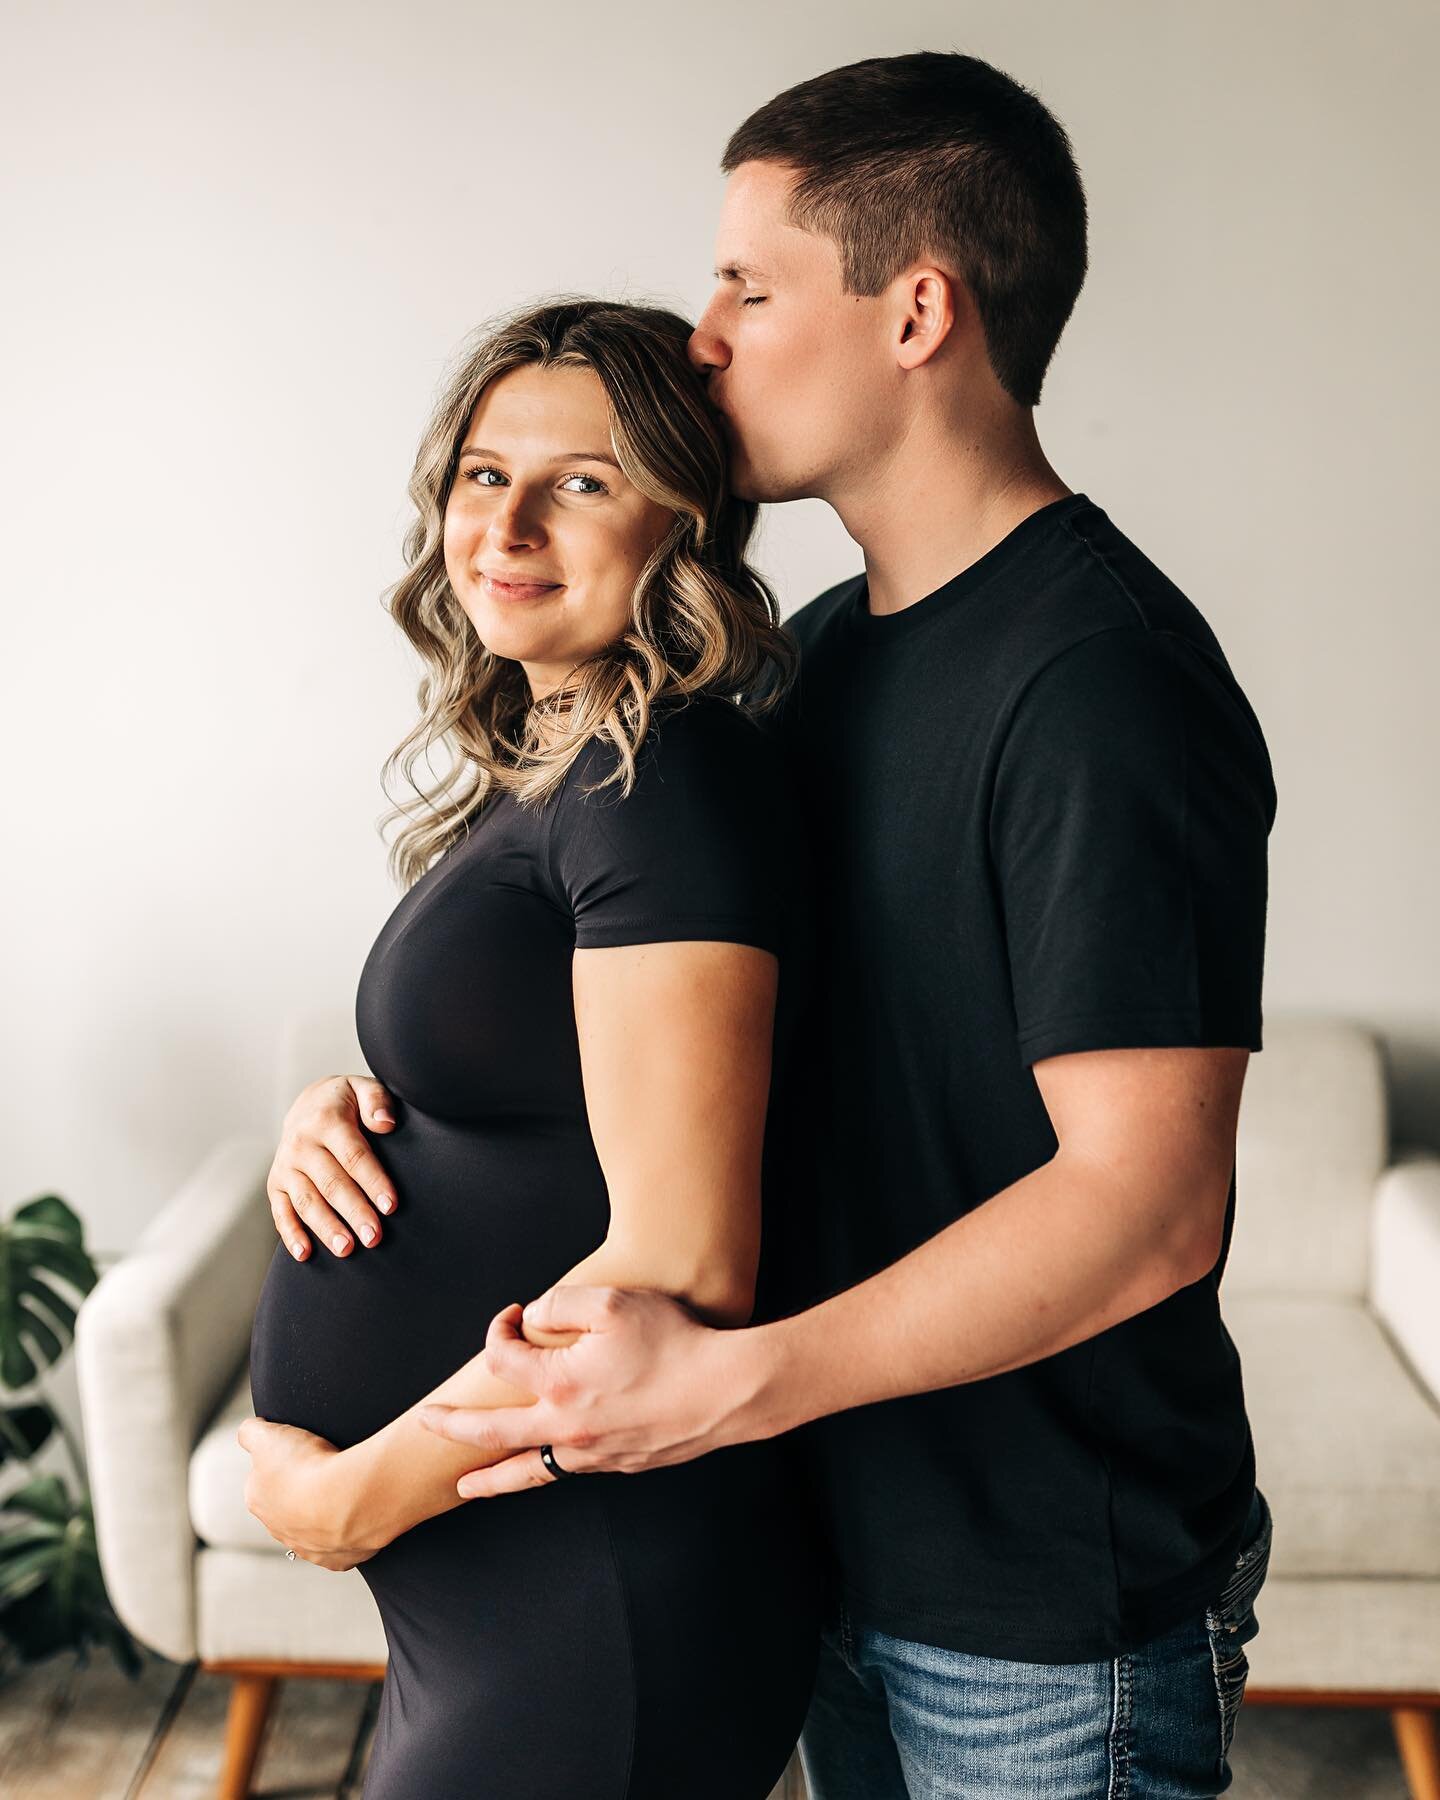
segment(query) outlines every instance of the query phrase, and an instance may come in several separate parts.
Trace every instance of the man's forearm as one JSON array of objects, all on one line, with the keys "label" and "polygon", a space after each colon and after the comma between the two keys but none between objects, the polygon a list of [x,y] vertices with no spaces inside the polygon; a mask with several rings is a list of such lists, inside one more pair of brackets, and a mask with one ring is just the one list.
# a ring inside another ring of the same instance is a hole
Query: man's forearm
[{"label": "man's forearm", "polygon": [[983,1379],[1055,1354],[1148,1308],[1204,1273],[1204,1252],[1196,1221],[1208,1216],[1204,1203],[1178,1192],[1162,1207],[1153,1195],[1126,1191],[1106,1168],[1060,1154],[870,1278],[798,1314],[734,1334],[735,1384],[745,1398],[730,1425],[736,1439],[774,1435],[839,1410]]}]

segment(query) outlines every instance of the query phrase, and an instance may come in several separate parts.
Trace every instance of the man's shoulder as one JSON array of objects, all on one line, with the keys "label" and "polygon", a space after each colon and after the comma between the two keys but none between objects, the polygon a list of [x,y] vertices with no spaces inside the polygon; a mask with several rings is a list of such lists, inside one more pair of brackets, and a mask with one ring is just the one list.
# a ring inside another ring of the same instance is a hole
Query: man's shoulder
[{"label": "man's shoulder", "polygon": [[1211,627],[1189,595],[1099,506],[1091,502],[1074,511],[1066,523],[1082,555],[1084,570],[1095,594],[1107,596],[1114,623],[1129,622],[1146,629],[1168,631],[1193,638],[1200,645],[1216,651],[1219,647]]},{"label": "man's shoulder", "polygon": [[[799,652],[794,678],[775,711],[764,721],[767,732],[773,736],[782,732],[798,700],[799,691],[806,672],[814,673],[826,660],[827,645],[842,655],[849,636],[842,627],[851,614],[854,594],[864,578],[863,573],[834,584],[784,618],[781,626]],[[781,680],[773,664],[766,667],[751,696],[757,701],[771,697]]]},{"label": "man's shoulder", "polygon": [[1147,731],[1157,749],[1184,733],[1194,749],[1222,750],[1251,766],[1274,811],[1273,778],[1261,724],[1210,622],[1190,596],[1099,508],[1090,502],[1074,511],[1066,522],[1072,543],[1061,578],[1042,588],[1014,622],[1021,649],[1013,658],[1000,702],[1009,758],[1018,763],[1025,742],[1047,759],[1056,744],[1075,757],[1087,742],[1102,746],[1125,736],[1138,745]]},{"label": "man's shoulder", "polygon": [[1005,689],[1016,694],[1057,660],[1074,667],[1096,658],[1159,667],[1165,654],[1201,666],[1233,683],[1235,679],[1213,627],[1192,598],[1095,503],[1082,494],[1025,572],[1023,594],[1009,594],[997,617],[996,666]]},{"label": "man's shoulder", "polygon": [[802,655],[813,648],[853,600],[858,585],[864,578],[863,573],[849,577],[829,587],[786,617],[784,621],[785,628],[798,642]]}]

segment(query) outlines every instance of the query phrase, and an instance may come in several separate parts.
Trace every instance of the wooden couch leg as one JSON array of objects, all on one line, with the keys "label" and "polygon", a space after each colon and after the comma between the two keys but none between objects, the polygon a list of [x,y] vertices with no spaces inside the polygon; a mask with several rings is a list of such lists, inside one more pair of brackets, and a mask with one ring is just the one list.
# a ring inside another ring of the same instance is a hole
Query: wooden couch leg
[{"label": "wooden couch leg", "polygon": [[223,1767],[216,1800],[248,1800],[263,1733],[275,1694],[277,1677],[260,1674],[238,1674],[233,1677],[227,1718]]},{"label": "wooden couch leg", "polygon": [[808,1789],[804,1780],[802,1765],[797,1748],[787,1764],[779,1782],[772,1791],[767,1800],[808,1800]]},{"label": "wooden couch leg", "polygon": [[1396,1707],[1391,1714],[1397,1745],[1412,1800],[1440,1800],[1440,1740],[1437,1736],[1435,1711],[1427,1708]]}]

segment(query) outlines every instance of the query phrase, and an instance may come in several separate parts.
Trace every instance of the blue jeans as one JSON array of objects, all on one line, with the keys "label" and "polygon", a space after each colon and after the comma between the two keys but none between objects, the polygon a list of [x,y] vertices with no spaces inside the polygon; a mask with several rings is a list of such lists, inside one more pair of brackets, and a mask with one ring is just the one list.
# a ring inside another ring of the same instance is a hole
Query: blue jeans
[{"label": "blue jeans", "polygon": [[1243,1646],[1259,1632],[1252,1606],[1268,1569],[1271,1538],[1270,1509],[1257,1488],[1234,1568],[1213,1602],[1133,1652],[1095,1663],[1041,1664],[997,1659],[943,1649],[855,1626],[842,1604],[838,1624],[823,1635],[819,1673],[799,1749],[811,1800],[1103,1800],[1212,1800],[1230,1786],[1229,1749],[1249,1670]]}]

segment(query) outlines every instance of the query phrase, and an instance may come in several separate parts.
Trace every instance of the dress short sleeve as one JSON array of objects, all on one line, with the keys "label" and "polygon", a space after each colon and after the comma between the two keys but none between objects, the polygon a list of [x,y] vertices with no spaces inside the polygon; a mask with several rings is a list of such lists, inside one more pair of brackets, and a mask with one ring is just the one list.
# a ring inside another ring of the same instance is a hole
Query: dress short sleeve
[{"label": "dress short sleeve", "polygon": [[549,839],[549,863],[556,897],[574,916],[576,948],[694,939],[740,942],[781,954],[795,875],[789,848],[797,823],[790,814],[791,794],[779,746],[733,703],[715,696],[700,696],[655,718],[637,756],[635,785],[627,796],[618,784],[585,793],[618,765],[615,746],[594,739],[577,757],[556,795]]},{"label": "dress short sleeve", "polygon": [[1175,632],[1123,627],[1099,631],[1062,652],[1037,674],[1016,703],[998,758],[990,821],[990,844],[1007,950],[1022,1063],[1069,1051],[1137,1046],[1261,1046],[1261,996],[1267,891],[1267,839],[1276,806],[1270,763],[1257,720],[1227,666]]}]

